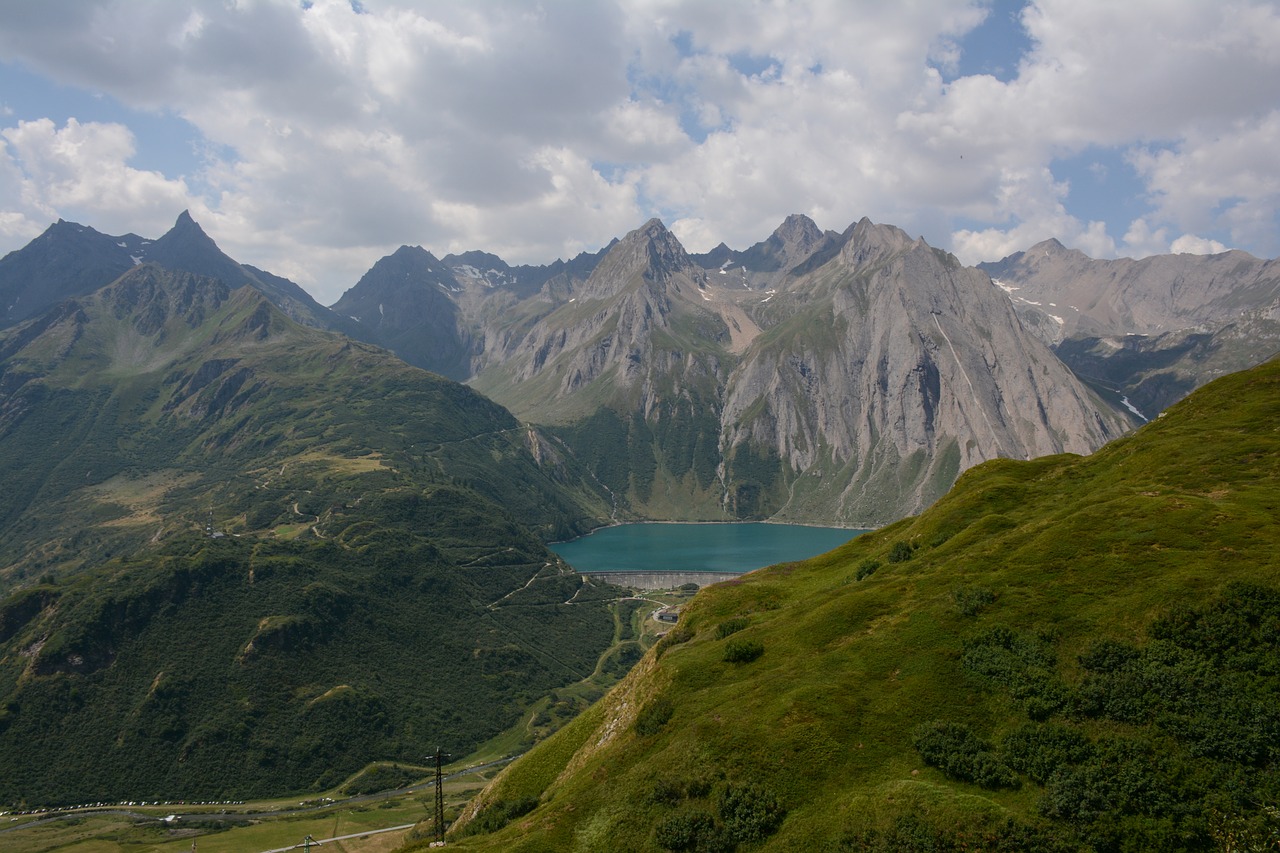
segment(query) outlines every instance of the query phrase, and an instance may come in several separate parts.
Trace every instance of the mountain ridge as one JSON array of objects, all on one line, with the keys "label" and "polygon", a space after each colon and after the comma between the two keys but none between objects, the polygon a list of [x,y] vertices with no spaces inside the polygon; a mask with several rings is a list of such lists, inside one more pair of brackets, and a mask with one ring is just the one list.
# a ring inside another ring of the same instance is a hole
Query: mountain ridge
[{"label": "mountain ridge", "polygon": [[[861,220],[836,239],[797,217],[776,232],[802,248],[783,265],[779,287],[760,291],[701,267],[662,223],[653,219],[618,242],[571,297],[533,324],[517,345],[488,353],[472,384],[531,422],[549,424],[576,453],[613,473],[603,481],[641,517],[773,518],[869,525],[916,512],[945,490],[961,470],[994,455],[1030,456],[1067,450],[1086,453],[1125,429],[1123,421],[1091,397],[1040,342],[1022,332],[1008,300],[983,274],[895,228]],[[609,463],[601,435],[610,434],[619,462]]]}]

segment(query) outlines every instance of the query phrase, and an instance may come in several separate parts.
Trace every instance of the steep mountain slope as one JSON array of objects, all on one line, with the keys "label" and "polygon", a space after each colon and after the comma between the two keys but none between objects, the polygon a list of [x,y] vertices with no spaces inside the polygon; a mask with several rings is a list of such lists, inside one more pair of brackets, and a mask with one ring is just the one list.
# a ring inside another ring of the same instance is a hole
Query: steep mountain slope
[{"label": "steep mountain slope", "polygon": [[814,268],[828,260],[847,239],[848,233],[843,235],[830,231],[822,232],[809,217],[793,213],[765,240],[743,251],[733,251],[722,243],[709,253],[692,256],[695,262],[707,269],[714,269],[716,275],[723,276],[726,284],[738,281],[742,286],[757,290],[765,290],[783,284],[787,278],[800,272],[803,266]]},{"label": "steep mountain slope", "polygon": [[[409,367],[379,349],[292,323],[252,288],[232,290],[219,280],[172,272],[147,264],[138,267],[97,294],[63,303],[58,310],[0,336],[0,463],[13,484],[0,499],[4,564],[34,570],[33,555],[77,531],[75,537],[125,535],[155,537],[203,523],[206,508],[215,507],[220,525],[238,518],[246,530],[260,530],[295,514],[270,485],[296,468],[400,471],[424,482],[462,480],[521,516],[525,524],[550,539],[582,530],[600,504],[590,490],[573,484],[584,475],[562,464],[543,438],[470,389]],[[182,496],[176,517],[161,512],[171,493]],[[83,501],[80,515],[53,509],[68,501]],[[126,498],[131,482],[147,480],[143,495]],[[69,546],[65,560],[84,560],[83,548]],[[64,558],[48,552],[50,565]]]},{"label": "steep mountain slope", "polygon": [[394,352],[405,361],[459,381],[466,379],[471,373],[471,335],[459,315],[458,307],[447,294],[458,287],[451,270],[422,248],[403,246],[394,253],[381,259],[331,307],[334,312],[355,319],[372,332],[372,340]]},{"label": "steep mountain slope", "polygon": [[996,263],[980,264],[1009,294],[1026,325],[1054,347],[1057,354],[1081,377],[1098,389],[1126,398],[1131,406],[1152,417],[1193,389],[1227,373],[1260,363],[1280,351],[1280,265],[1235,250],[1215,255],[1162,255],[1140,259],[1096,260],[1051,239]]},{"label": "steep mountain slope", "polygon": [[700,592],[665,639],[602,702],[508,768],[467,810],[452,831],[451,847],[463,850],[861,850],[868,851],[1269,849],[1280,830],[1280,581],[1280,514],[1280,361],[1219,380],[1170,409],[1165,417],[1087,457],[1061,455],[1025,462],[998,460],[973,468],[930,510],[804,563],[779,565]]},{"label": "steep mountain slope", "polygon": [[1207,325],[1158,335],[1123,335],[1100,337],[1079,336],[1064,340],[1055,347],[1055,353],[1079,376],[1091,385],[1118,394],[1145,418],[1153,418],[1196,388],[1224,375],[1251,367],[1280,351],[1280,310],[1274,318],[1252,311],[1233,322]]},{"label": "steep mountain slope", "polygon": [[147,242],[132,234],[121,237],[108,236],[82,225],[60,220],[24,248],[6,254],[0,262],[0,327],[7,327],[42,313],[63,299],[93,292],[128,271],[145,251]]},{"label": "steep mountain slope", "polygon": [[262,293],[278,308],[296,322],[317,328],[341,331],[351,337],[362,339],[366,336],[358,325],[320,305],[304,290],[292,281],[235,261],[225,254],[192,218],[188,211],[183,211],[169,231],[147,247],[143,259],[171,270],[187,272],[218,279],[234,289],[247,284]]},{"label": "steep mountain slope", "polygon": [[532,422],[549,424],[631,512],[650,517],[722,519],[771,516],[808,521],[882,523],[919,510],[945,491],[962,469],[994,456],[1028,457],[1067,450],[1087,452],[1124,430],[1124,422],[1093,398],[1040,342],[1022,330],[1007,299],[985,276],[893,228],[860,221],[843,235],[824,234],[803,217],[791,217],[769,240],[745,253],[760,269],[703,270],[657,219],[628,235],[609,252],[582,287],[505,350],[492,352],[472,385]]},{"label": "steep mountain slope", "polygon": [[583,253],[567,263],[558,260],[551,265],[511,267],[495,255],[477,251],[447,256],[441,261],[420,247],[403,246],[394,253],[381,259],[331,307],[334,313],[358,321],[364,338],[390,349],[407,362],[460,381],[469,378],[495,348],[500,350],[512,334],[518,334],[566,299],[589,274],[601,256]]},{"label": "steep mountain slope", "polygon": [[501,352],[491,353],[487,366],[471,384],[532,422],[558,425],[558,433],[612,491],[639,506],[653,505],[669,517],[726,517],[717,473],[720,390],[734,351],[744,345],[755,326],[732,304],[725,313],[710,305],[706,273],[695,265],[674,236],[656,219],[617,242],[571,299],[551,312]]},{"label": "steep mountain slope", "polygon": [[416,760],[438,742],[463,752],[511,725],[527,701],[590,673],[615,631],[605,592],[576,575],[541,544],[593,526],[607,509],[588,481],[536,432],[468,388],[404,364],[382,350],[292,322],[254,289],[143,264],[102,290],[0,335],[0,469],[5,471],[0,523],[0,801],[65,802],[127,797],[269,794],[326,784],[374,759]]},{"label": "steep mountain slope", "polygon": [[740,505],[744,491],[758,488],[783,517],[806,518],[826,510],[843,519],[865,518],[882,523],[919,510],[943,494],[961,471],[996,456],[1025,459],[1064,451],[1085,453],[1123,432],[1124,426],[1093,399],[1047,349],[1021,327],[1003,294],[982,274],[892,227],[862,220],[852,229],[838,255],[812,272],[793,278],[785,291],[755,306],[752,315],[766,331],[754,340],[726,384],[722,439],[731,499]]},{"label": "steep mountain slope", "polygon": [[111,282],[137,264],[151,262],[172,270],[217,278],[233,289],[247,284],[265,295],[270,301],[297,322],[318,328],[337,330],[357,339],[368,339],[369,333],[351,319],[329,312],[295,282],[235,261],[226,255],[185,210],[167,233],[153,241],[130,234],[119,237],[106,236],[86,226],[60,221],[27,246],[0,259],[0,304],[6,311],[0,318],[0,329],[41,314],[65,298],[86,296]]}]

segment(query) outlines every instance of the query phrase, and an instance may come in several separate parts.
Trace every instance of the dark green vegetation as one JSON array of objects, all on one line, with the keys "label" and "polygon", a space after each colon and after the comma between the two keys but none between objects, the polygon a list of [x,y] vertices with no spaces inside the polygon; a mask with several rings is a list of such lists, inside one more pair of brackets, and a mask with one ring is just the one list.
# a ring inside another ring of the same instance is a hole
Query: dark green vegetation
[{"label": "dark green vegetation", "polygon": [[590,676],[616,633],[611,590],[574,575],[541,542],[581,531],[604,506],[582,474],[509,413],[462,386],[403,364],[383,351],[293,323],[250,287],[233,291],[214,280],[142,265],[110,286],[0,336],[0,568],[0,802],[51,804],[104,799],[240,798],[334,785],[374,759],[417,763],[439,743],[460,755],[515,723],[525,707],[555,688]]},{"label": "dark green vegetation", "polygon": [[[541,605],[514,597],[490,607],[539,571],[539,542],[514,540],[505,562],[470,571],[458,569],[458,553],[401,529],[402,546],[380,546],[358,540],[362,519],[332,528],[336,543],[249,543],[233,539],[174,542],[158,556],[109,564],[65,585],[47,615],[23,626],[9,642],[0,687],[6,700],[0,723],[0,801],[73,804],[109,798],[242,798],[286,791],[328,789],[375,758],[420,763],[436,741],[446,737],[464,752],[509,726],[522,708],[555,687],[588,676],[613,634],[613,620],[604,605]],[[558,587],[561,603],[579,589],[580,578],[549,576],[529,588]]]},{"label": "dark green vegetation", "polygon": [[[680,624],[606,698],[510,767],[472,806],[536,798],[540,805],[511,826],[456,841],[459,849],[519,851],[578,849],[896,851],[1009,850],[1272,850],[1280,837],[1280,418],[1280,361],[1214,382],[1172,408],[1165,417],[1091,455],[986,463],[966,473],[949,494],[921,516],[862,536],[830,554],[707,588],[685,608]],[[760,791],[750,836],[734,835],[726,791]],[[754,642],[766,651],[748,664],[726,661],[726,646]],[[661,726],[650,723],[659,702],[670,703]]]}]

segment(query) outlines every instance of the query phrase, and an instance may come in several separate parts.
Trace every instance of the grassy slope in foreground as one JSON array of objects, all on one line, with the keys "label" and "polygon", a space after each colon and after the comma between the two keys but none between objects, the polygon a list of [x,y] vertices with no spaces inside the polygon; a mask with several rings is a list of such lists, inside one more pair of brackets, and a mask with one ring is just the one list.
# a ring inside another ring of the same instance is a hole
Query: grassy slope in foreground
[{"label": "grassy slope in foreground", "polygon": [[598,705],[509,768],[464,814],[475,825],[502,825],[501,814],[537,806],[494,833],[468,836],[465,821],[454,830],[458,849],[545,850],[901,850],[1004,849],[1226,849],[1226,837],[1274,844],[1278,784],[1280,588],[1280,361],[1215,382],[1176,406],[1164,418],[1086,458],[1062,455],[1028,462],[996,461],[971,470],[931,509],[805,563],[782,565],[703,591],[686,611],[680,626]]}]

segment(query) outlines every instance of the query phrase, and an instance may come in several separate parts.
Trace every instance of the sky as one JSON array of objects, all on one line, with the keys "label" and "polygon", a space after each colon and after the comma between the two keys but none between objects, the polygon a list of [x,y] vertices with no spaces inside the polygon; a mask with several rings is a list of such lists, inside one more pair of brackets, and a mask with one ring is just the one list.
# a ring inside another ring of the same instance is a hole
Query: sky
[{"label": "sky", "polygon": [[1001,258],[1051,236],[1096,258],[1241,249],[1269,259],[1280,251],[1280,0],[542,0],[303,0],[0,0],[0,253],[20,248],[61,217],[112,234],[162,235],[186,208],[230,256],[296,281],[330,305],[378,259],[407,243],[442,255],[480,248],[516,263],[544,263],[597,249],[657,215],[692,252],[758,243],[794,212],[837,232],[863,217],[898,226],[971,264]]}]

